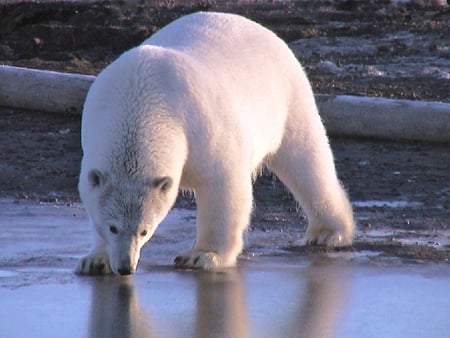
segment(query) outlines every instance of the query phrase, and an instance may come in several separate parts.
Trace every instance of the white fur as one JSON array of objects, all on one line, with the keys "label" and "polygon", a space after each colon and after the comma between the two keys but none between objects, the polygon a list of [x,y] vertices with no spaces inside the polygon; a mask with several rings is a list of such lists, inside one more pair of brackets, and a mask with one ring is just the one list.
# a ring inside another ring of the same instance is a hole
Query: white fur
[{"label": "white fur", "polygon": [[[82,122],[83,157],[79,185],[80,194],[94,229],[95,244],[91,253],[80,261],[77,271],[84,274],[113,272],[132,273],[136,268],[141,248],[171,208],[180,188],[195,191],[198,208],[198,235],[194,248],[182,254],[174,260],[177,267],[208,269],[234,265],[243,245],[243,232],[249,223],[252,205],[252,175],[264,164],[287,185],[309,217],[307,243],[338,246],[351,244],[354,226],[351,206],[336,176],[333,158],[324,127],[318,114],[311,88],[302,68],[285,43],[268,30],[253,22],[237,15],[214,13],[197,13],[180,18],[159,31],[141,45],[125,53],[102,72],[91,87],[85,103]],[[115,226],[117,234],[111,233],[110,226]]]}]

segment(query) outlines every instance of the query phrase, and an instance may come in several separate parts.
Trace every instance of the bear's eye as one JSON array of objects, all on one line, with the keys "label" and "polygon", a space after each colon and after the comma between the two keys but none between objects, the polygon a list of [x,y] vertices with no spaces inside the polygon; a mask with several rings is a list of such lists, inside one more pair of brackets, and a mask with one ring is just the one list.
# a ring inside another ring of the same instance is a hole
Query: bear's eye
[{"label": "bear's eye", "polygon": [[116,226],[110,226],[109,229],[111,233],[116,234],[118,233],[118,230]]},{"label": "bear's eye", "polygon": [[148,231],[146,230],[144,230],[140,232],[140,234],[143,238],[144,237],[148,234]]}]

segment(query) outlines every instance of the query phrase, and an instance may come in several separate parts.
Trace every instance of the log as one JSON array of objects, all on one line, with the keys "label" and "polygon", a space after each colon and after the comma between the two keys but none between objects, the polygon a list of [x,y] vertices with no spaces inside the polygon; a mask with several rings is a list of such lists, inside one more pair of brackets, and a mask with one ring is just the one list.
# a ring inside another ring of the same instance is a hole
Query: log
[{"label": "log", "polygon": [[[344,95],[327,95],[317,94],[316,100],[321,115],[329,134],[337,136],[364,137],[395,140],[411,140],[441,142],[450,142],[450,104],[446,103],[405,100],[396,100],[381,98],[348,96]],[[87,93],[96,76],[63,73],[8,66],[0,66],[0,106],[55,113],[81,114],[83,104]]]},{"label": "log", "polygon": [[450,142],[450,104],[446,103],[405,100],[398,100],[382,98],[349,96],[345,95],[334,96],[330,95],[316,95],[317,104],[327,130],[330,135],[349,136],[357,136],[396,140],[413,140],[437,142]]},{"label": "log", "polygon": [[87,93],[92,83],[95,79],[95,76],[82,75],[49,71],[31,69],[2,65],[0,68],[0,106],[48,112],[75,114],[80,114]]}]

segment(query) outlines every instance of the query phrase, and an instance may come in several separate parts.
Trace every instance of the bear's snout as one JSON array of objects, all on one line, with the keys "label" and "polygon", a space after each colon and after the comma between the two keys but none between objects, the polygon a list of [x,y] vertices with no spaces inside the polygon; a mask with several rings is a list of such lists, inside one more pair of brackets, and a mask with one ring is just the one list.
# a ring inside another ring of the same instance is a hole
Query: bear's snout
[{"label": "bear's snout", "polygon": [[132,263],[131,261],[131,257],[130,256],[126,256],[128,257],[123,258],[120,262],[117,269],[117,273],[123,276],[132,274],[135,272],[135,268]]},{"label": "bear's snout", "polygon": [[128,275],[132,274],[131,268],[129,267],[122,267],[118,269],[118,273],[121,275]]}]

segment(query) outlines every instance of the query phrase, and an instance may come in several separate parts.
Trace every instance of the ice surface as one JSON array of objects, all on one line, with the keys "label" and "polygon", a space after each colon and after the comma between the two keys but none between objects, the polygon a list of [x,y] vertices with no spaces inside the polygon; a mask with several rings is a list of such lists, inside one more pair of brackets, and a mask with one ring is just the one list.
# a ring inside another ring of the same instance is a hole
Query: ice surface
[{"label": "ice surface", "polygon": [[270,247],[271,240],[266,241],[267,249],[256,255],[249,254],[240,261],[237,268],[214,272],[177,271],[170,266],[174,255],[190,246],[195,236],[195,212],[176,209],[161,226],[152,241],[145,247],[142,261],[136,274],[131,276],[82,277],[73,275],[72,270],[78,259],[89,247],[89,230],[85,213],[80,205],[58,205],[0,201],[0,300],[0,337],[382,337],[446,337],[450,331],[450,292],[450,267],[448,263],[407,265],[383,261],[378,264],[338,255],[308,256],[281,254],[278,248]]}]

